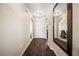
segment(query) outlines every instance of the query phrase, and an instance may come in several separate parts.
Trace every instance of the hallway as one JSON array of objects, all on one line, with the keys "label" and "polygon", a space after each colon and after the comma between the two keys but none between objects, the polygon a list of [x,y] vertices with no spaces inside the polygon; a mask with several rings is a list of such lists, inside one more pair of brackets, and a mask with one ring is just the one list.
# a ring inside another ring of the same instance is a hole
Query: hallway
[{"label": "hallway", "polygon": [[[30,22],[30,30],[32,41],[31,42],[25,51],[23,55],[27,55],[28,57],[28,55],[33,56],[51,56],[49,55],[54,56],[56,55],[54,51],[50,49],[48,45],[47,44],[48,40],[47,36],[48,36],[47,32],[48,30],[47,26],[49,25],[47,24],[48,22],[47,18],[49,17],[48,14],[49,13],[50,13],[49,9],[50,10],[52,9],[50,8],[56,4],[48,3],[44,3],[46,4],[41,3],[37,3],[33,4],[34,3],[28,3],[30,4],[26,4],[30,11],[32,15],[32,17],[30,18],[32,18]],[[48,11],[49,11],[49,12],[48,13]],[[52,17],[52,16],[51,15],[51,17]]]},{"label": "hallway", "polygon": [[73,3],[4,3],[0,4],[0,56],[74,56],[74,55],[78,56],[79,54],[79,45],[78,47],[79,41],[79,36],[78,31],[79,33],[79,26],[78,28],[79,22],[79,4]]}]

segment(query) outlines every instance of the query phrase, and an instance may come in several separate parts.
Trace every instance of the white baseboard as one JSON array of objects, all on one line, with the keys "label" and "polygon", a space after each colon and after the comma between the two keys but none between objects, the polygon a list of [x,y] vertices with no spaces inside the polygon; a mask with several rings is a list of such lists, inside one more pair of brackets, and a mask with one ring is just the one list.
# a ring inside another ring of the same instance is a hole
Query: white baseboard
[{"label": "white baseboard", "polygon": [[31,40],[29,44],[27,45],[23,51],[20,56],[22,56],[25,51],[31,42],[33,38],[31,38]]},{"label": "white baseboard", "polygon": [[26,46],[25,48],[21,54],[20,56],[22,56],[25,51],[27,48]]}]

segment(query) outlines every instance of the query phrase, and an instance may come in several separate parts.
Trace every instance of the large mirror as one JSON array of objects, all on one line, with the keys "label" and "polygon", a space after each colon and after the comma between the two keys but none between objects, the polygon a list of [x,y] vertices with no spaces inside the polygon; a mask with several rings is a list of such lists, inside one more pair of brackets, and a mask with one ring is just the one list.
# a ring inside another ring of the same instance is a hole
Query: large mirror
[{"label": "large mirror", "polygon": [[54,14],[53,15],[53,39],[55,43],[69,55],[72,55],[72,4],[70,3],[58,3],[54,6],[53,10]]}]

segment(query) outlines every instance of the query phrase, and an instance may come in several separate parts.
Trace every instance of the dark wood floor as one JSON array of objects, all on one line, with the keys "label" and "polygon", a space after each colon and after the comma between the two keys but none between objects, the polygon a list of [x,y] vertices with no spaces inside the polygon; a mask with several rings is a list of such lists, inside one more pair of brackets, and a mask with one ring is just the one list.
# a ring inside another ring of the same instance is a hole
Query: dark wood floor
[{"label": "dark wood floor", "polygon": [[53,50],[49,50],[51,49],[47,46],[47,39],[41,38],[34,38],[24,53],[23,56],[56,56],[56,55]]}]

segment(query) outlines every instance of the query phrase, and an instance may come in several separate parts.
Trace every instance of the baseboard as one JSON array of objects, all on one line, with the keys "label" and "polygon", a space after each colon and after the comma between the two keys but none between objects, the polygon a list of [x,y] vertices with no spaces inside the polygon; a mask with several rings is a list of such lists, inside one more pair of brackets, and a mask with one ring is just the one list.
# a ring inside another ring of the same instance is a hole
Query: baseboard
[{"label": "baseboard", "polygon": [[25,48],[21,54],[20,56],[22,56],[25,51],[27,48],[26,46]]},{"label": "baseboard", "polygon": [[31,40],[27,47],[25,47],[25,48],[21,54],[20,56],[22,56],[28,47],[32,40]]}]

